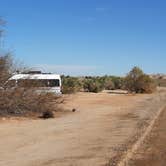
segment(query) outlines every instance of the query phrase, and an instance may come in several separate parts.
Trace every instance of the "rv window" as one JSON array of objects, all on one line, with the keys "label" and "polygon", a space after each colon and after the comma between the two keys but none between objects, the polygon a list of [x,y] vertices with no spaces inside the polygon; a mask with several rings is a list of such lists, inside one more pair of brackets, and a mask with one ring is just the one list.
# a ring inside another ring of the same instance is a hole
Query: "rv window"
[{"label": "rv window", "polygon": [[60,80],[56,79],[54,80],[49,80],[49,87],[56,87],[60,86],[59,81]]},{"label": "rv window", "polygon": [[54,80],[50,80],[40,79],[35,80],[29,79],[23,80],[25,79],[20,79],[19,81],[18,79],[17,85],[20,87],[54,87],[59,86],[59,81],[58,79]]},{"label": "rv window", "polygon": [[21,79],[17,81],[18,88],[19,87],[43,87],[47,86],[47,82],[42,80],[35,80],[25,79]]}]

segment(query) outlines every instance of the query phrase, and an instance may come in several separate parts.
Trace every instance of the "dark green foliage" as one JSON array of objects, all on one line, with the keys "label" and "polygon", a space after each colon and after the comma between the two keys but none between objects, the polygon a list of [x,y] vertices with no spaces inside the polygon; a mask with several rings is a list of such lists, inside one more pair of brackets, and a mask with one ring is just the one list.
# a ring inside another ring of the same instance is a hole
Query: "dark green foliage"
[{"label": "dark green foliage", "polygon": [[136,67],[134,67],[125,78],[121,77],[111,76],[99,76],[93,77],[95,76],[78,77],[62,76],[62,79],[63,93],[72,93],[80,91],[92,92],[97,93],[105,89],[107,90],[124,89],[125,89],[131,92],[142,93],[150,93],[154,91],[156,87],[156,86],[153,80],[148,75],[144,74],[142,70],[140,68]]},{"label": "dark green foliage", "polygon": [[112,76],[110,77],[112,81],[114,84],[114,89],[124,89],[124,78],[122,77]]},{"label": "dark green foliage", "polygon": [[92,92],[97,93],[105,89],[107,90],[122,89],[124,86],[124,79],[120,77],[113,76],[109,76],[105,75],[107,76],[94,76],[78,77],[62,76],[62,90],[64,94],[68,94],[73,93],[80,91]]},{"label": "dark green foliage", "polygon": [[76,93],[74,92],[80,91],[81,87],[82,87],[81,82],[77,77],[63,76],[61,76],[62,80],[62,93],[65,94]]},{"label": "dark green foliage", "polygon": [[98,78],[93,78],[89,79],[90,78],[86,79],[85,78],[83,85],[84,91],[97,93],[103,90],[103,85],[102,80],[101,80]]},{"label": "dark green foliage", "polygon": [[114,82],[113,82],[111,78],[107,78],[104,83],[104,88],[107,90],[114,90],[115,88],[116,87]]}]

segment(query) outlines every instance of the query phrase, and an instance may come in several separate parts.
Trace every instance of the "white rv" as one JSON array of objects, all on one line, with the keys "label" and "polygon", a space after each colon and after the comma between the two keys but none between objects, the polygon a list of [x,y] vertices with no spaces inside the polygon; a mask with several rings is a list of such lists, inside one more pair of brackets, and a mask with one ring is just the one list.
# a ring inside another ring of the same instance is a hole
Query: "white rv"
[{"label": "white rv", "polygon": [[60,75],[54,74],[49,74],[42,73],[38,74],[16,74],[11,77],[7,82],[8,87],[24,87],[25,84],[28,85],[32,86],[30,87],[33,88],[34,86],[35,90],[36,90],[40,92],[49,92],[57,94],[61,94],[61,79]]}]

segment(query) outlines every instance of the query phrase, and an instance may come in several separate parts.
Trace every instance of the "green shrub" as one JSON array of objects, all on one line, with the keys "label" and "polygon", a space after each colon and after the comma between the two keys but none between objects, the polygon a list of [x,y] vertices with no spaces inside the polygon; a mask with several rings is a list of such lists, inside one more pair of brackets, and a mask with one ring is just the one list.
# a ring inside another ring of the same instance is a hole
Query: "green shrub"
[{"label": "green shrub", "polygon": [[109,76],[105,75],[107,76],[93,76],[78,77],[62,76],[62,90],[63,94],[67,94],[74,93],[79,91],[94,92],[96,93],[102,91],[104,89],[108,90],[121,89],[124,87],[124,79],[120,77],[113,76]]},{"label": "green shrub", "polygon": [[85,79],[83,85],[84,90],[88,92],[92,92],[97,93],[103,90],[103,87],[100,81],[99,80],[95,80],[94,78],[92,79]]},{"label": "green shrub", "polygon": [[106,90],[114,90],[115,89],[115,85],[114,82],[110,79],[109,79],[105,81],[104,86]]},{"label": "green shrub", "polygon": [[124,78],[121,77],[111,76],[111,79],[114,85],[114,89],[124,89]]},{"label": "green shrub", "polygon": [[62,76],[62,93],[65,94],[69,94],[74,93],[80,91],[80,90],[82,87],[82,86],[78,78],[74,77],[66,76]]}]

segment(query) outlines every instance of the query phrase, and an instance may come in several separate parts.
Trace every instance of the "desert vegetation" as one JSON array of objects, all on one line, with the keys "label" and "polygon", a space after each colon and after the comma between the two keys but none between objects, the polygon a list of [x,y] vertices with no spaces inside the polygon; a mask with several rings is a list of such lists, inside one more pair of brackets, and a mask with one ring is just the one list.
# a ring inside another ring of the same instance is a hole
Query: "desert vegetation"
[{"label": "desert vegetation", "polygon": [[91,92],[96,93],[100,92],[103,90],[111,90],[120,89],[124,89],[124,78],[115,76],[106,76],[108,75],[102,76],[92,76],[78,77],[64,76],[63,74],[62,79],[62,92],[65,94],[73,93],[81,91],[87,92]]},{"label": "desert vegetation", "polygon": [[125,87],[129,92],[142,93],[151,93],[155,91],[156,89],[156,85],[154,80],[150,78],[151,77],[147,75],[138,67],[134,67],[128,74],[125,79]]},{"label": "desert vegetation", "polygon": [[155,91],[156,87],[157,84],[155,82],[150,76],[146,74],[138,67],[134,67],[127,75],[126,77],[108,76],[95,76],[77,77],[63,76],[63,83],[62,81],[63,91],[65,93],[74,93],[80,91],[88,92],[92,92],[97,93],[102,91],[103,90],[115,90],[117,89],[128,90],[129,93],[151,93]]},{"label": "desert vegetation", "polygon": [[62,82],[62,90],[63,94],[69,94],[74,93],[80,91],[82,87],[82,83],[80,79],[79,81],[79,78],[76,77],[64,76],[65,75],[61,76]]}]

